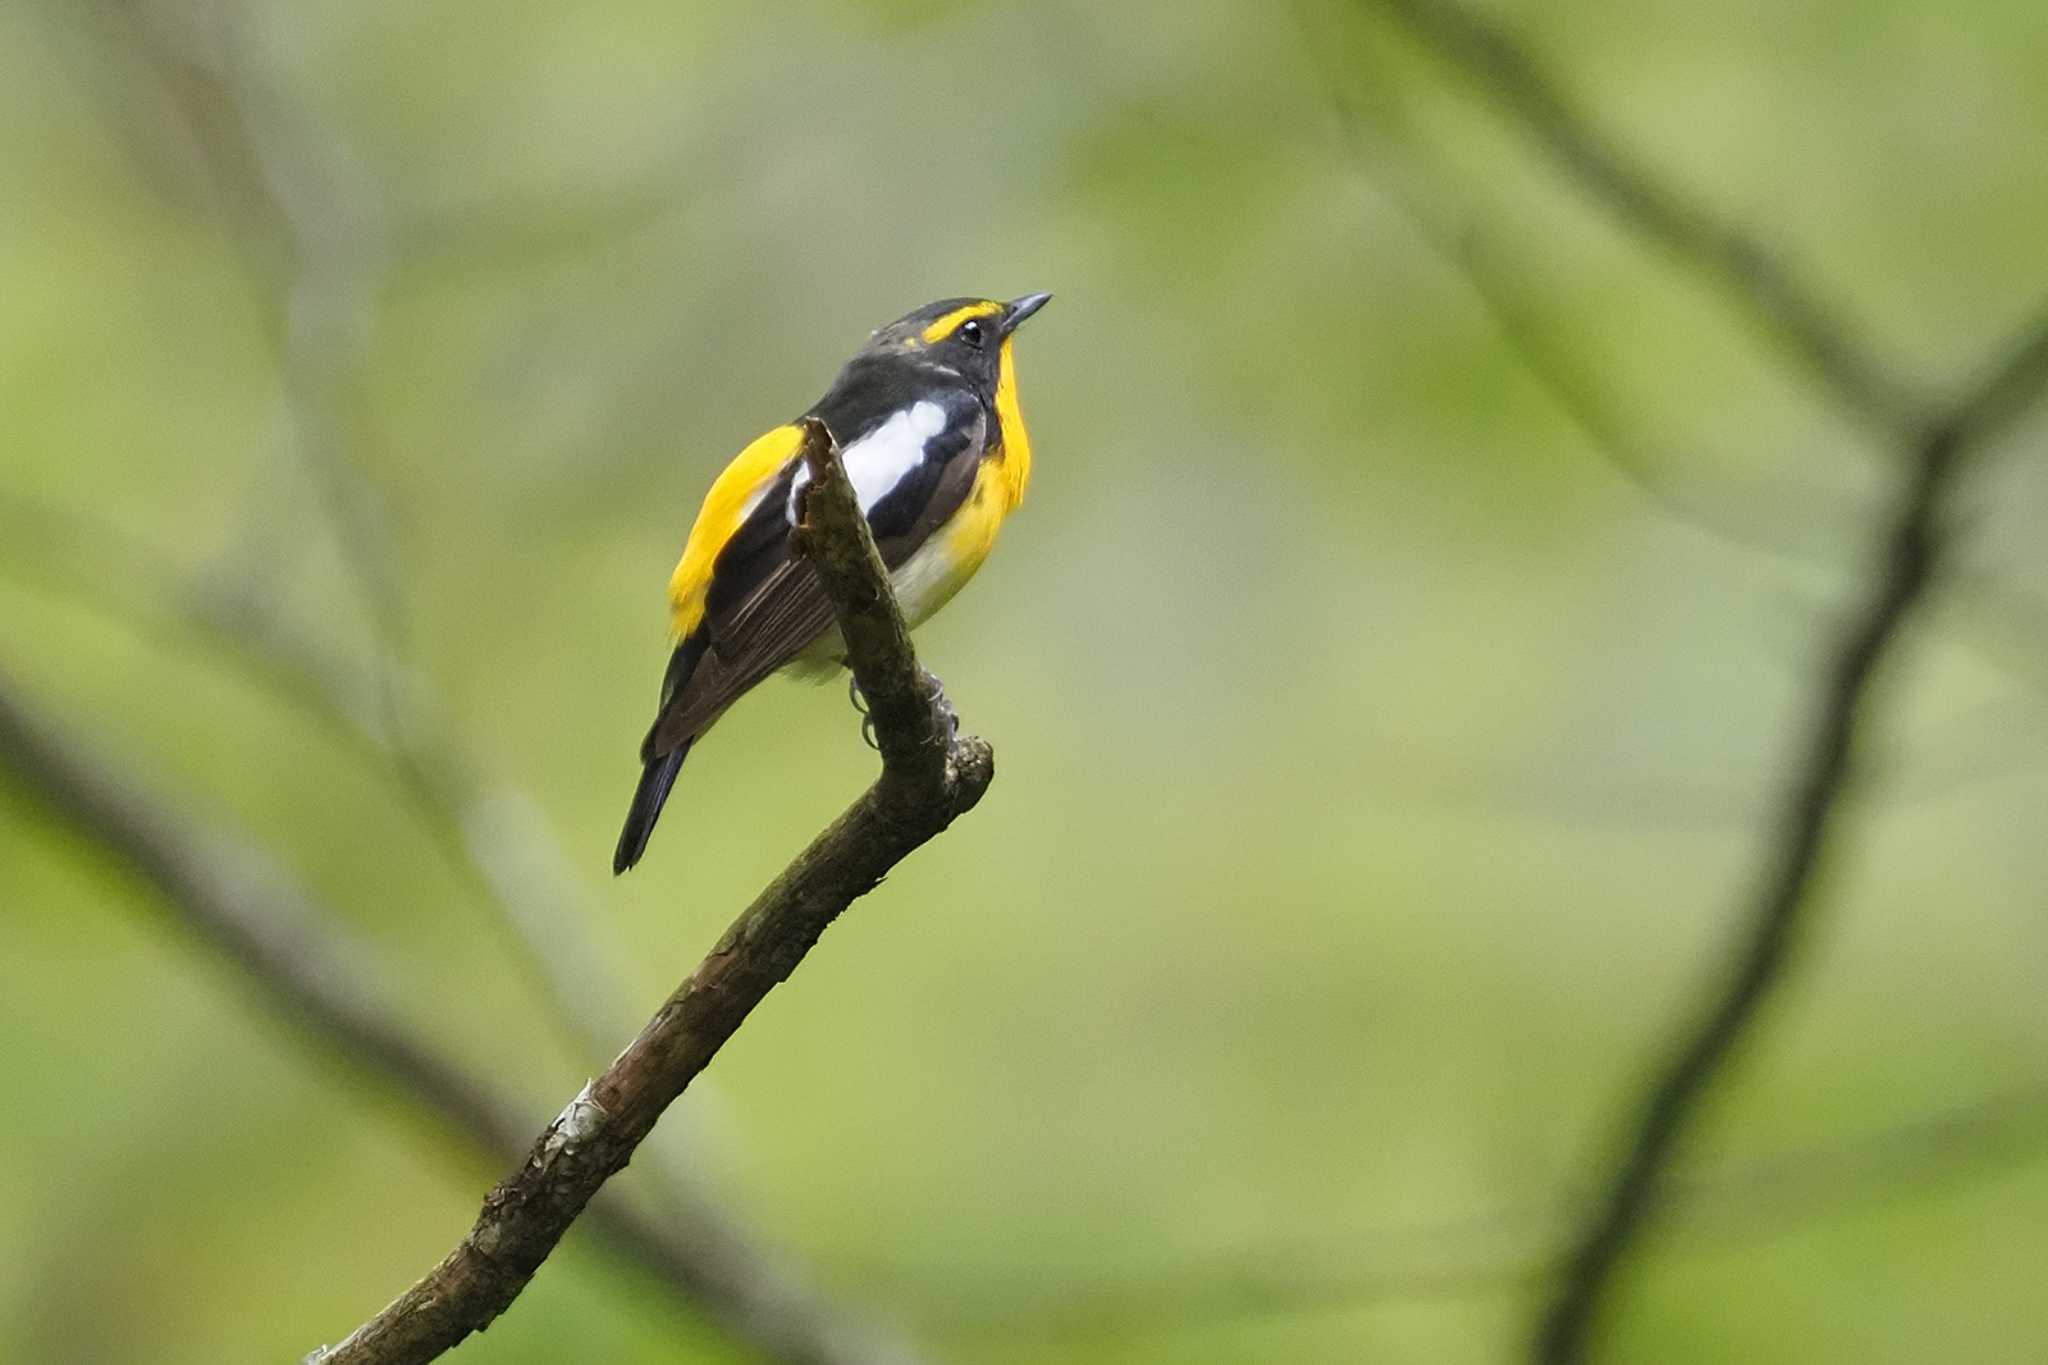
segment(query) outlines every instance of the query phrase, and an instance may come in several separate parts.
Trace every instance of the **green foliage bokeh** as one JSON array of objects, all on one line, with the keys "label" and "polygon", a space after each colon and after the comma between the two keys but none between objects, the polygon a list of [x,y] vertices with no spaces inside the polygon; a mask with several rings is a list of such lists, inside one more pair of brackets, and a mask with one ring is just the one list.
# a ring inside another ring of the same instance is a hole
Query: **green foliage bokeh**
[{"label": "green foliage bokeh", "polygon": [[[418,1023],[530,1104],[536,1131],[584,1077],[469,883],[376,766],[224,663],[116,610],[179,591],[164,573],[245,575],[344,658],[377,649],[351,518],[403,581],[399,642],[493,776],[539,801],[629,966],[627,1015],[650,1010],[753,893],[868,776],[842,690],[768,685],[694,754],[643,869],[604,876],[663,659],[663,586],[697,499],[725,457],[811,400],[871,326],[944,294],[1056,292],[1018,344],[1038,463],[1032,495],[981,578],[920,639],[970,726],[995,742],[1000,775],[984,805],[862,903],[742,1032],[679,1112],[710,1183],[835,1296],[959,1361],[1501,1361],[1517,1347],[1534,1297],[1513,1278],[1427,1284],[1491,1254],[1485,1228],[1583,1189],[1643,1069],[1712,975],[1789,771],[1819,648],[1860,575],[1893,462],[1730,303],[1583,194],[1495,106],[1368,5],[887,3],[78,7],[42,0],[0,9],[0,667],[181,809],[262,838],[390,961]],[[351,1327],[447,1249],[493,1174],[301,1039],[125,875],[5,781],[0,824],[0,1358],[49,1361],[289,1359]],[[1809,269],[1900,374],[1962,384],[2036,308],[2048,207],[2048,18],[2025,4],[1638,5],[1496,6],[1621,142]],[[1884,679],[1877,731],[1804,968],[1714,1105],[1699,1164],[1828,1146],[2039,1083],[2044,1030],[2048,638],[1944,597]],[[2021,1141],[1935,1180],[1866,1182],[1811,1216],[1767,1198],[1671,1227],[1626,1284],[1614,1360],[2023,1361],[2048,1341],[2048,1172]],[[576,1238],[460,1360],[734,1360],[719,1334]],[[1648,499],[1527,367],[1442,248],[1447,233],[1498,272],[1697,518]],[[1990,451],[1968,497],[1969,572],[2048,595],[2040,420]],[[281,225],[215,173],[223,70],[310,217]],[[1275,1305],[1213,1268],[1244,1263],[1302,1292]],[[346,476],[304,450],[309,396]],[[46,513],[109,535],[31,535]]]}]

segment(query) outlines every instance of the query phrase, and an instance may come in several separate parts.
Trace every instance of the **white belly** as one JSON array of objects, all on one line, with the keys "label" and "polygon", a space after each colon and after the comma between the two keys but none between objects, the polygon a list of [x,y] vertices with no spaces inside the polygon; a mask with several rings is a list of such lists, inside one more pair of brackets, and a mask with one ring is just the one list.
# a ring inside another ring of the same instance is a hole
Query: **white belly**
[{"label": "white belly", "polygon": [[[957,514],[890,574],[891,585],[908,626],[914,630],[950,601],[986,560],[1005,514],[1015,502],[1001,482],[998,465],[985,462],[978,472],[974,489]],[[826,677],[843,660],[844,648],[836,626],[809,647],[789,666],[792,672],[808,676]]]},{"label": "white belly", "polygon": [[[979,565],[979,561],[964,566],[948,556],[942,535],[921,548],[890,574],[891,585],[907,625],[913,630],[925,622],[957,594]],[[795,676],[822,682],[843,664],[844,652],[843,640],[835,624],[785,666]]]}]

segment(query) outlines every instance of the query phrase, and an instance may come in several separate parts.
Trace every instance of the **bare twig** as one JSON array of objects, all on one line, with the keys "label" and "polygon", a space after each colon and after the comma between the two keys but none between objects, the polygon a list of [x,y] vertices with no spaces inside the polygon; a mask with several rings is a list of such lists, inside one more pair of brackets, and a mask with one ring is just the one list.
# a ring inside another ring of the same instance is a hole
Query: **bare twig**
[{"label": "bare twig", "polygon": [[[1809,567],[1835,568],[1826,547],[1845,542],[1874,508],[1838,506],[1845,494],[1779,479],[1699,485],[1675,476],[1669,452],[1648,447],[1632,433],[1620,407],[1593,371],[1572,358],[1556,323],[1547,319],[1527,285],[1529,262],[1504,259],[1507,249],[1485,221],[1461,212],[1421,174],[1395,157],[1392,143],[1376,135],[1398,121],[1395,106],[1338,64],[1335,47],[1316,27],[1310,4],[1297,0],[1296,11],[1308,54],[1323,76],[1339,134],[1361,187],[1397,211],[1420,243],[1448,268],[1480,307],[1504,347],[1628,488],[1668,522],[1708,535],[1729,548],[1756,550]],[[2029,610],[2025,591],[1990,574],[1953,567],[1945,591],[1972,609],[1955,622],[1977,654],[2035,690],[2048,686],[2048,675],[2034,657],[2048,637],[2048,610]],[[1578,812],[1625,812],[1637,819],[1701,818],[1722,821],[1751,810],[1754,795],[1734,786],[1720,791],[1653,781],[1586,796],[1546,788],[1539,794],[1553,810],[1560,795]],[[1915,784],[1909,798],[1946,793],[1959,781],[2001,775],[2035,762],[2002,744],[2000,762]],[[1468,804],[1473,791],[1513,796],[1513,778],[1459,776],[1435,783]],[[1863,763],[1866,787],[1889,776],[1897,762]],[[1399,767],[1376,759],[1372,771],[1382,778]]]},{"label": "bare twig", "polygon": [[[1717,503],[1708,502],[1669,472],[1668,462],[1632,438],[1621,415],[1593,375],[1572,362],[1517,280],[1526,272],[1497,263],[1487,233],[1477,221],[1454,210],[1407,168],[1397,165],[1368,135],[1368,126],[1391,116],[1382,101],[1369,120],[1355,81],[1335,63],[1332,45],[1319,33],[1305,3],[1297,0],[1296,16],[1309,58],[1319,69],[1357,183],[1394,208],[1422,245],[1452,272],[1479,307],[1519,367],[1647,506],[1676,524],[1693,528],[1729,545],[1810,561],[1814,548],[1804,542],[1819,509],[1807,490],[1778,486],[1765,492],[1754,486],[1724,488]],[[1759,511],[1799,527],[1765,524]]]},{"label": "bare twig", "polygon": [[1822,490],[1784,480],[1756,478],[1743,485],[1724,484],[1717,497],[1688,488],[1668,471],[1669,460],[1650,453],[1627,431],[1625,421],[1593,375],[1576,367],[1521,290],[1511,282],[1514,273],[1491,262],[1478,231],[1445,238],[1410,215],[1447,264],[1456,271],[1523,372],[1538,385],[1586,441],[1647,505],[1675,524],[1691,527],[1726,544],[1812,565],[1816,556],[1816,522],[1846,523],[1847,511],[1833,508]]},{"label": "bare twig", "polygon": [[[136,871],[207,944],[234,965],[281,1021],[365,1071],[408,1106],[428,1113],[444,1132],[496,1162],[518,1160],[532,1127],[526,1109],[427,1044],[404,1016],[375,956],[272,860],[247,841],[208,830],[174,804],[151,799],[128,772],[108,768],[35,714],[0,675],[0,761],[53,815]],[[622,1198],[608,1197],[591,1210],[591,1225],[605,1241],[769,1358],[806,1365],[882,1365],[907,1359],[903,1351],[817,1301],[811,1291],[761,1254],[714,1208],[674,1200],[657,1220]]]},{"label": "bare twig", "polygon": [[1806,924],[1808,899],[1851,768],[1858,728],[1880,665],[1943,564],[1946,505],[1966,455],[2014,418],[2048,379],[2048,327],[2019,342],[1984,383],[1923,434],[1912,449],[1909,475],[1881,544],[1877,574],[1833,649],[1819,684],[1801,770],[1786,794],[1778,838],[1769,852],[1746,910],[1748,925],[1724,982],[1714,987],[1700,1016],[1683,1030],[1639,1109],[1624,1125],[1625,1154],[1604,1197],[1589,1218],[1536,1336],[1532,1359],[1547,1365],[1583,1361],[1601,1309],[1624,1259],[1645,1228],[1680,1140],[1769,994],[1786,973]]},{"label": "bare twig", "polygon": [[993,777],[993,753],[980,739],[955,737],[915,657],[883,568],[829,434],[814,420],[806,425],[805,456],[814,475],[798,540],[831,597],[848,656],[880,736],[883,770],[871,788],[812,842],[739,918],[610,1068],[575,1097],[535,1143],[527,1160],[491,1192],[473,1229],[426,1277],[344,1341],[309,1358],[326,1365],[406,1365],[433,1359],[504,1312],[606,1179],[625,1165],[668,1104],[680,1095],[773,987],[787,977],[840,912],[876,885],[894,865],[974,806]]},{"label": "bare twig", "polygon": [[1503,30],[1451,0],[1363,0],[1389,12],[1442,60],[1462,71],[1521,125],[1583,190],[1622,221],[1696,269],[1725,297],[1774,335],[1850,416],[1890,437],[1912,428],[1927,410],[1908,385],[1875,358],[1837,306],[1782,256],[1660,175],[1598,129],[1535,57]]}]

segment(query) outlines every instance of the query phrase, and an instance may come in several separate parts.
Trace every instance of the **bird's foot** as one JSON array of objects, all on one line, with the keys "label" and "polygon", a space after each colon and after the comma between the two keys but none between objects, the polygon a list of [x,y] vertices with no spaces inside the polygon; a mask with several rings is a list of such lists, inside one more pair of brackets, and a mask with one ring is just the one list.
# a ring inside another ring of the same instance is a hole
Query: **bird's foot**
[{"label": "bird's foot", "polygon": [[921,669],[922,678],[930,694],[932,702],[946,722],[949,741],[957,737],[960,726],[960,720],[944,689],[942,681],[928,670]]},{"label": "bird's foot", "polygon": [[[960,726],[960,720],[944,689],[942,681],[928,670],[920,670],[923,682],[932,702],[946,722],[948,739],[957,738]],[[879,751],[874,719],[857,679],[849,678],[849,701],[862,717],[861,732],[864,742],[872,749]]]}]

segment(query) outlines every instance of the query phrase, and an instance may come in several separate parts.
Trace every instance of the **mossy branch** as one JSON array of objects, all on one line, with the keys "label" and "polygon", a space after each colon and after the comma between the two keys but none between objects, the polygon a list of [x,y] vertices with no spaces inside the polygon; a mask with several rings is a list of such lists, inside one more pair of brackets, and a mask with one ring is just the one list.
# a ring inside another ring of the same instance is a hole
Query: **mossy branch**
[{"label": "mossy branch", "polygon": [[437,1357],[505,1312],[607,1179],[626,1165],[665,1109],[684,1091],[775,985],[787,978],[833,920],[901,861],[976,804],[994,776],[992,751],[979,738],[957,737],[921,671],[882,564],[829,432],[811,420],[802,452],[813,473],[797,538],[833,602],[848,662],[869,703],[881,750],[883,770],[870,788],[803,850],[730,928],[606,1071],[587,1084],[536,1140],[526,1160],[490,1193],[473,1228],[428,1275],[340,1343],[307,1357],[318,1365],[414,1365]]}]

